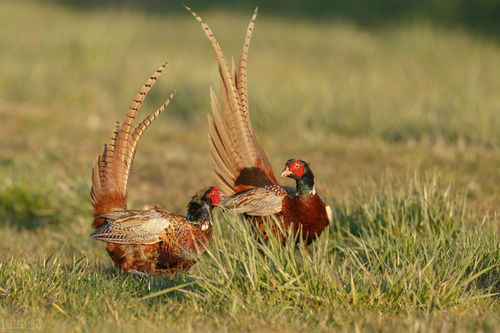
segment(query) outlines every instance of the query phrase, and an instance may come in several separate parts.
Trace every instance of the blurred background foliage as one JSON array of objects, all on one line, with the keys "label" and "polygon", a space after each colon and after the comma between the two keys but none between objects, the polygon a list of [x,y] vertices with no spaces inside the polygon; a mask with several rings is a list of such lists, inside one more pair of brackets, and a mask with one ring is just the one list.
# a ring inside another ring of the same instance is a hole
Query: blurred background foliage
[{"label": "blurred background foliage", "polygon": [[500,30],[500,1],[496,0],[380,0],[376,1],[366,0],[337,0],[333,1],[323,0],[275,0],[271,1],[255,0],[234,1],[230,0],[217,0],[205,1],[201,0],[183,1],[161,0],[145,0],[141,1],[127,0],[49,0],[82,9],[88,9],[104,7],[126,7],[158,14],[165,13],[177,13],[183,10],[180,6],[181,2],[200,10],[235,10],[247,13],[256,6],[260,6],[268,14],[272,14],[284,18],[298,18],[316,21],[338,19],[355,23],[362,26],[370,26],[401,22],[412,20],[428,20],[438,25],[452,26],[465,28],[475,32],[483,33],[492,37],[498,38]]}]

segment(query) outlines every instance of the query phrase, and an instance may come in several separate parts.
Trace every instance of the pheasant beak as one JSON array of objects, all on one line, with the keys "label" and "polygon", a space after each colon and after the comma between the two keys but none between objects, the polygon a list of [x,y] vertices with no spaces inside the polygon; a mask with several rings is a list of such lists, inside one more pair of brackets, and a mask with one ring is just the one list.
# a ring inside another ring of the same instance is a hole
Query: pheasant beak
[{"label": "pheasant beak", "polygon": [[281,176],[282,178],[287,177],[293,174],[292,170],[291,172],[290,170],[288,166],[286,167],[285,168],[281,174]]},{"label": "pheasant beak", "polygon": [[220,193],[219,194],[219,201],[216,206],[220,206],[222,202],[224,202],[226,198],[224,194]]}]

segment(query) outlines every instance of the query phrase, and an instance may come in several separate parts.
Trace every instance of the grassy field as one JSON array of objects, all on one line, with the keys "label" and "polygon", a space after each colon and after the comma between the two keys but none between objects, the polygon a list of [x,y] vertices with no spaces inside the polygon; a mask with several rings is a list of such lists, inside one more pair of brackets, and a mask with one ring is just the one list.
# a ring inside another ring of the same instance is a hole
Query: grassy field
[{"label": "grassy field", "polygon": [[[151,202],[181,213],[193,192],[213,182],[207,140],[208,86],[218,87],[218,75],[213,54],[199,26],[188,13],[160,14],[112,8],[84,10],[32,1],[1,1],[0,10],[0,331],[18,328],[55,331],[250,330],[294,332],[315,329],[319,331],[469,331],[493,332],[500,329],[500,255],[499,250],[500,168],[500,42],[457,28],[446,28],[421,20],[366,29],[343,20],[314,22],[267,14],[264,5],[258,18],[249,61],[250,105],[254,127],[276,169],[280,169],[288,157],[299,157],[311,162],[316,175],[318,191],[335,206],[335,225],[306,253],[290,244],[283,248],[272,242],[265,248],[252,238],[244,224],[220,213],[216,217],[216,236],[208,252],[188,274],[170,279],[141,278],[124,274],[114,269],[101,243],[88,239],[91,228],[89,193],[90,170],[115,121],[123,117],[132,98],[145,80],[164,60],[170,61],[167,71],[151,92],[142,115],[158,106],[174,87],[178,91],[170,107],[144,136],[138,148],[130,186],[131,207]],[[250,13],[205,10],[201,13],[219,38],[227,55],[238,55]]]}]

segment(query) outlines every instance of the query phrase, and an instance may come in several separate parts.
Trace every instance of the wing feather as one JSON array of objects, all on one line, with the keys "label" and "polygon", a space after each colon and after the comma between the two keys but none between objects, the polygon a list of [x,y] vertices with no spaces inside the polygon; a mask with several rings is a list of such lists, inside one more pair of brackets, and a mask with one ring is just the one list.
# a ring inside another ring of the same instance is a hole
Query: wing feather
[{"label": "wing feather", "polygon": [[172,214],[165,215],[153,210],[145,211],[139,211],[122,211],[114,212],[100,216],[106,221],[103,225],[89,235],[93,238],[112,243],[133,245],[131,244],[152,244],[160,242],[165,231],[179,216]]},{"label": "wing feather", "polygon": [[236,194],[224,201],[221,206],[227,209],[232,213],[237,214],[245,214],[253,216],[265,216],[280,213],[282,209],[282,202],[286,194],[279,194],[272,190],[260,187],[241,192]]}]

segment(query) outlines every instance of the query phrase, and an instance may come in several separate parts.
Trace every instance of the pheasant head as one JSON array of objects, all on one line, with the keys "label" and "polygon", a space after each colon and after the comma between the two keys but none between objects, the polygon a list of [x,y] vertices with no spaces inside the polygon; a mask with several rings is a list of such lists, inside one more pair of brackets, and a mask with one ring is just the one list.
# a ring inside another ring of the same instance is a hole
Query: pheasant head
[{"label": "pheasant head", "polygon": [[286,163],[283,171],[280,177],[288,177],[293,179],[296,181],[297,191],[299,195],[304,195],[315,194],[314,179],[314,175],[308,163],[302,160],[298,159],[289,159]]},{"label": "pheasant head", "polygon": [[187,217],[189,221],[196,223],[206,220],[209,220],[212,209],[216,206],[219,206],[220,202],[223,197],[219,190],[214,186],[209,186],[198,191],[191,199],[188,205],[187,213]]}]

